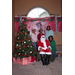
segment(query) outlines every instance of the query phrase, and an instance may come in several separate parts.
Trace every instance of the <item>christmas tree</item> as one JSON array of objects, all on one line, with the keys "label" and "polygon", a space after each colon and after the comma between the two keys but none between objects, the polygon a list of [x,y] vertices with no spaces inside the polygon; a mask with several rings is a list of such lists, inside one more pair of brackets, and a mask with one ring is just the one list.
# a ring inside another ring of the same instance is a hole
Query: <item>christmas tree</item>
[{"label": "christmas tree", "polygon": [[15,50],[13,54],[13,57],[17,58],[20,57],[20,59],[24,57],[35,56],[36,52],[35,54],[35,49],[31,39],[30,32],[29,30],[28,32],[27,26],[28,25],[23,23],[25,22],[21,23],[19,31],[18,30],[16,41]]}]

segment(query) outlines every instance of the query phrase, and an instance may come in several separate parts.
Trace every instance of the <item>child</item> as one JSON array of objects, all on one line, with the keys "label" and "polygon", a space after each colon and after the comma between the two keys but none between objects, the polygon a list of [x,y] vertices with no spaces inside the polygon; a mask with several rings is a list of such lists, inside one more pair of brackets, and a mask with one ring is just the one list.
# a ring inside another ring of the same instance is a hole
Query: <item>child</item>
[{"label": "child", "polygon": [[51,50],[54,56],[54,57],[58,57],[58,55],[56,53],[56,43],[53,38],[53,36],[49,36],[48,39],[49,39],[52,50]]},{"label": "child", "polygon": [[39,30],[39,34],[37,36],[39,42],[41,36],[43,33],[43,29],[41,27]]}]

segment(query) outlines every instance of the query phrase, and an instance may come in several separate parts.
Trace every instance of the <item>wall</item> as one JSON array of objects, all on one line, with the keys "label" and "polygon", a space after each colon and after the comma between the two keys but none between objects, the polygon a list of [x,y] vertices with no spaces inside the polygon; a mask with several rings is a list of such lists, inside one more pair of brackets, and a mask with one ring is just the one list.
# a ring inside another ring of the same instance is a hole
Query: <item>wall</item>
[{"label": "wall", "polygon": [[62,10],[61,12],[62,8],[61,10],[62,6],[61,7],[62,0],[15,0],[15,16],[26,14],[27,14],[28,11],[32,8],[36,6],[41,6],[47,9],[50,13],[55,14],[63,15],[62,14]]},{"label": "wall", "polygon": [[[62,0],[14,0],[14,5],[15,3],[14,7],[16,7],[14,9],[15,13],[14,14],[15,16],[27,14],[30,9],[34,7],[39,6],[43,7],[49,11],[49,13],[54,14],[59,14],[59,16],[62,16]],[[54,36],[56,43],[56,45],[62,45],[62,32],[58,32],[57,36],[54,31]],[[15,33],[15,37],[16,35],[18,33]]]},{"label": "wall", "polygon": [[14,7],[14,0],[12,2],[12,54],[14,52],[15,40],[15,32],[14,19],[15,14]]}]

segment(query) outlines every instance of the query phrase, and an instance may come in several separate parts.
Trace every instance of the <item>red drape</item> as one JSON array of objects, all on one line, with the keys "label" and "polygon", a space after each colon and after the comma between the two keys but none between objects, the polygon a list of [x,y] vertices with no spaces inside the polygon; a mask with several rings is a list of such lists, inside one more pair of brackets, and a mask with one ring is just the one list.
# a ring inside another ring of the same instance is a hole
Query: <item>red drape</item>
[{"label": "red drape", "polygon": [[[57,22],[57,28],[58,32],[62,32],[62,20],[58,21]],[[62,17],[57,17],[57,19],[60,19]]]},{"label": "red drape", "polygon": [[[20,27],[20,21],[15,21],[15,32],[19,32],[18,31]],[[20,18],[19,17],[15,17],[16,20]]]}]

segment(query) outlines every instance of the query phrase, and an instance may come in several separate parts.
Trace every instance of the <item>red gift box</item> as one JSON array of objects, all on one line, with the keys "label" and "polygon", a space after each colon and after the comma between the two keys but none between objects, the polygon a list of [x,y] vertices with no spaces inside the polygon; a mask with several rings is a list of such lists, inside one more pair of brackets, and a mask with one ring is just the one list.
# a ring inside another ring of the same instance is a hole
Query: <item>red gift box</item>
[{"label": "red gift box", "polygon": [[34,62],[36,59],[34,56],[31,56],[31,62]]}]

